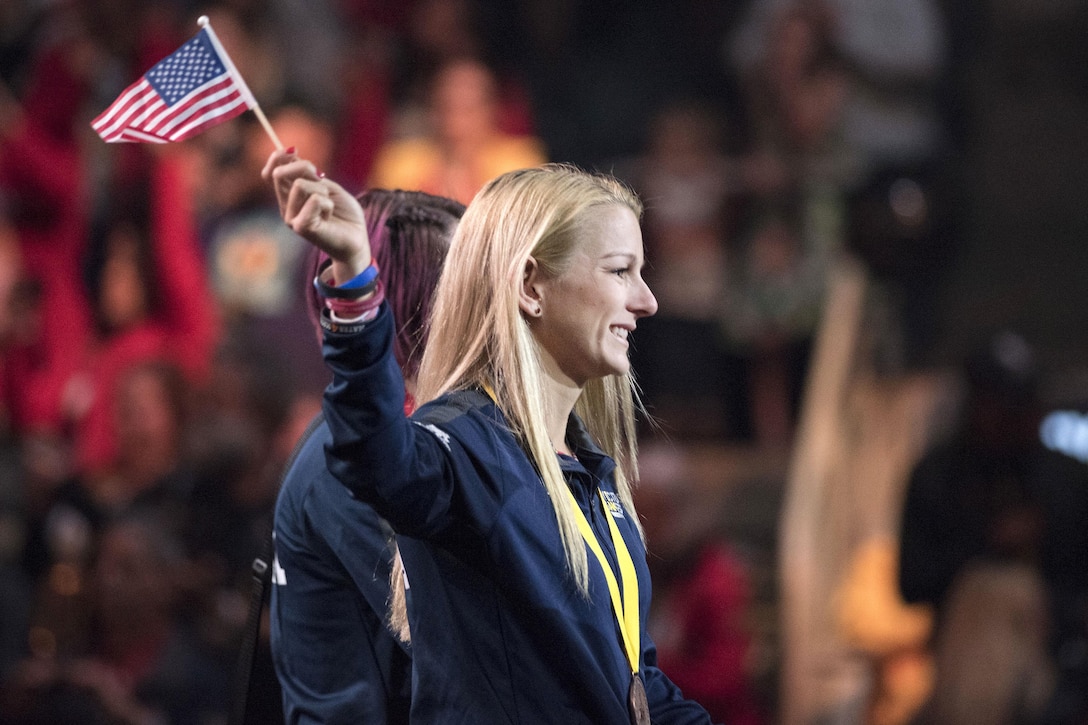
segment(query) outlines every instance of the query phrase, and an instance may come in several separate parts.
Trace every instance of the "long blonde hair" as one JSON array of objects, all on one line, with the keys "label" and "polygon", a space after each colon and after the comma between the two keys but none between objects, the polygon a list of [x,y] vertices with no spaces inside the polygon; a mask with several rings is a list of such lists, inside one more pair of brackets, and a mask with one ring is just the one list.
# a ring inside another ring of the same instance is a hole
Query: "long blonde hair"
[{"label": "long blonde hair", "polygon": [[[418,383],[418,400],[427,401],[451,391],[489,385],[513,432],[538,470],[555,512],[569,570],[583,595],[588,593],[588,567],[585,545],[577,527],[560,467],[545,425],[544,374],[537,343],[519,309],[519,295],[527,260],[534,257],[544,274],[558,276],[568,270],[582,238],[579,232],[588,216],[606,206],[621,205],[641,217],[642,205],[635,193],[611,176],[591,173],[566,164],[551,164],[504,174],[489,182],[472,200],[455,233],[435,297],[430,339],[422,361]],[[599,446],[617,462],[616,485],[621,501],[638,526],[630,488],[637,479],[635,415],[641,408],[631,373],[589,381],[574,408]]]}]

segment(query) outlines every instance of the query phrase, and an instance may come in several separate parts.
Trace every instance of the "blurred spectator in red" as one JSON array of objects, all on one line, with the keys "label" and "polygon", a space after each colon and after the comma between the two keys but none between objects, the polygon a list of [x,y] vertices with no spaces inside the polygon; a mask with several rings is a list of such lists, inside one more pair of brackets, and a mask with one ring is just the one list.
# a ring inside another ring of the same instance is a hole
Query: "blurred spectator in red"
[{"label": "blurred spectator in red", "polygon": [[481,62],[465,59],[451,62],[441,67],[431,80],[428,101],[428,126],[426,135],[390,141],[379,151],[369,183],[374,187],[423,191],[452,198],[467,204],[483,184],[494,177],[509,170],[539,165],[547,160],[541,142],[534,137],[508,135],[498,125],[497,87],[494,73]]},{"label": "blurred spectator in red", "polygon": [[[90,33],[79,8],[65,4],[42,8],[23,20],[25,55],[10,70],[11,89],[0,81],[0,213],[14,243],[7,272],[18,275],[4,299],[5,321],[0,342],[0,399],[18,457],[19,519],[16,524],[18,564],[27,587],[38,588],[41,576],[56,574],[49,585],[64,587],[78,580],[78,568],[86,559],[92,538],[88,520],[90,505],[54,507],[64,490],[75,490],[70,440],[63,403],[66,389],[79,365],[91,335],[91,317],[81,279],[81,266],[90,214],[88,178],[92,170],[84,142],[91,133],[83,123],[105,53]],[[61,594],[56,608],[71,625],[56,633],[41,631],[30,647],[54,653],[70,645],[81,618],[72,598]],[[19,645],[28,646],[25,618]]]},{"label": "blurred spectator in red", "polygon": [[709,711],[712,721],[740,725],[757,725],[766,721],[754,695],[751,669],[752,641],[750,626],[751,588],[747,565],[730,544],[714,532],[716,510],[692,484],[685,452],[662,444],[656,448],[646,447],[640,456],[640,486],[635,492],[647,539],[648,561],[655,582],[649,628],[657,649],[660,669]]},{"label": "blurred spectator in red", "polygon": [[[77,437],[76,465],[96,465],[91,450],[104,451],[108,443],[90,443],[91,437],[109,438],[102,416],[84,419],[90,409],[106,410],[109,395],[88,382],[103,366],[102,338],[95,328],[96,304],[83,285],[88,250],[88,240],[93,237],[99,189],[114,191],[113,176],[124,184],[148,181],[138,177],[146,161],[144,153],[132,146],[109,154],[111,161],[102,163],[108,153],[86,124],[98,109],[99,98],[141,71],[174,39],[173,15],[166,8],[149,8],[133,2],[56,4],[42,13],[36,45],[18,98],[0,89],[0,191],[20,243],[26,271],[25,322],[5,352],[5,392],[15,428],[31,444],[47,445],[61,451],[73,434]],[[156,199],[177,204],[156,213],[166,217],[171,233],[184,234],[184,216],[191,213],[184,199]],[[118,204],[124,203],[102,192],[119,217]]]},{"label": "blurred spectator in red", "polygon": [[[391,124],[396,56],[400,38],[395,28],[370,22],[364,15],[347,36],[345,50],[338,59],[338,80],[348,92],[335,123],[335,150],[328,173],[341,180],[345,188],[362,190],[371,174],[375,158],[381,146],[391,133]],[[308,147],[292,144],[308,153]]]},{"label": "blurred spectator in red", "polygon": [[[26,276],[23,301],[32,305],[20,311],[28,317],[20,327],[25,334],[10,340],[5,353],[3,393],[16,431],[56,436],[61,433],[64,389],[75,370],[90,335],[90,317],[81,285],[80,266],[89,216],[84,180],[87,169],[77,126],[90,91],[89,66],[94,65],[95,49],[89,38],[79,37],[43,49],[37,57],[25,92],[20,100],[0,86],[0,191],[12,229],[18,240]],[[63,333],[53,327],[53,321],[64,321]]]},{"label": "blurred spectator in red", "polygon": [[108,204],[94,228],[87,273],[97,333],[79,360],[81,368],[68,386],[66,406],[74,425],[77,465],[92,489],[107,483],[116,454],[116,432],[111,422],[111,410],[122,374],[140,362],[158,360],[175,363],[193,385],[207,381],[212,355],[220,335],[216,309],[207,284],[207,273],[195,226],[195,217],[179,159],[168,146],[147,155],[143,173],[115,183]]},{"label": "blurred spectator in red", "polygon": [[[24,654],[25,636],[31,600],[30,582],[22,566],[27,533],[26,511],[25,470],[19,451],[19,440],[12,430],[8,413],[0,396],[0,673],[5,672],[12,663]],[[3,352],[11,342],[21,317],[16,307],[23,273],[18,242],[0,209],[0,370],[4,362]]]},{"label": "blurred spectator in red", "polygon": [[[34,337],[25,330],[28,317],[21,308],[25,303],[21,301],[28,293],[28,280],[26,279],[21,249],[15,230],[7,218],[5,209],[0,205],[0,380],[4,380],[3,373],[6,351],[19,343],[20,338]],[[5,395],[0,395],[0,429],[10,433],[11,422],[10,402]]]}]

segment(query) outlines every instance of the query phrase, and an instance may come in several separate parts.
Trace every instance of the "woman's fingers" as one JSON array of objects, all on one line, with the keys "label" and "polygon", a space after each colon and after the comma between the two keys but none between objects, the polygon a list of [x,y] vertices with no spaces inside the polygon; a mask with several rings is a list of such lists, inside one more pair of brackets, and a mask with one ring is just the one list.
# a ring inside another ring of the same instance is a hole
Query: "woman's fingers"
[{"label": "woman's fingers", "polygon": [[273,181],[273,172],[276,167],[281,164],[283,159],[289,155],[285,151],[275,150],[269,156],[261,172],[261,178],[270,183]]},{"label": "woman's fingers", "polygon": [[287,202],[293,186],[298,180],[304,180],[315,182],[320,180],[316,170],[312,163],[304,160],[295,160],[278,167],[274,173],[275,182],[274,186],[278,201],[282,210]]},{"label": "woman's fingers", "polygon": [[298,158],[293,152],[277,151],[271,154],[261,173],[263,179],[272,185],[283,219],[291,229],[325,252],[344,268],[339,271],[355,275],[370,263],[370,251],[364,214],[356,198],[334,182],[321,176],[311,162]]},{"label": "woman's fingers", "polygon": [[294,181],[298,179],[307,179],[316,182],[320,177],[315,166],[309,161],[298,158],[295,154],[284,151],[273,151],[261,172],[262,178],[271,183],[282,213],[285,207]]},{"label": "woman's fingers", "polygon": [[[286,190],[281,206],[283,217],[296,231],[300,231],[298,227],[300,215],[313,197],[321,197],[330,202],[325,214],[331,213],[332,201],[327,190],[322,182],[298,177]],[[314,210],[312,203],[308,208],[308,213],[312,214]]]},{"label": "woman's fingers", "polygon": [[[295,232],[323,247],[327,251],[331,251],[333,239],[322,234],[333,215],[335,207],[334,202],[324,193],[307,194],[295,214],[288,217],[288,223]],[[298,183],[292,191],[292,198],[297,200]]]}]

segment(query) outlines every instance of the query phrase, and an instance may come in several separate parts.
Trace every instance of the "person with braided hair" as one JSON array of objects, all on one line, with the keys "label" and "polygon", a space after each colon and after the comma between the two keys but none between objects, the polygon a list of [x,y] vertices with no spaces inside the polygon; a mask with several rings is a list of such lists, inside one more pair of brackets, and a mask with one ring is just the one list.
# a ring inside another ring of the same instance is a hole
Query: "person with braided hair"
[{"label": "person with braided hair", "polygon": [[[389,627],[390,573],[399,569],[395,540],[388,526],[369,505],[353,498],[347,489],[333,479],[326,465],[324,450],[331,441],[328,425],[318,418],[299,445],[298,454],[286,474],[276,504],[274,522],[275,535],[271,601],[271,641],[273,662],[282,688],[285,723],[408,723],[411,689],[411,659],[405,622],[396,633]],[[371,189],[358,198],[366,214],[380,279],[398,323],[393,352],[404,377],[404,410],[409,413],[414,406],[412,394],[427,333],[431,296],[443,265],[451,234],[464,208],[459,202],[421,192]],[[311,287],[310,310],[319,315],[324,302]],[[329,264],[327,256],[314,254],[313,274]]]}]

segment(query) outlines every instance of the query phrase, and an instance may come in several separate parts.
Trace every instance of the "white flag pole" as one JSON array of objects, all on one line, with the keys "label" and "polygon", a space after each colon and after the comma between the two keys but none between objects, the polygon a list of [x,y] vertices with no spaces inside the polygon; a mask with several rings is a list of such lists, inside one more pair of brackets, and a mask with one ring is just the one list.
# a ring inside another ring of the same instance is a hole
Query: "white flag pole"
[{"label": "white flag pole", "polygon": [[248,108],[253,110],[277,150],[283,151],[284,147],[252,93],[220,42],[212,27],[208,16],[200,16],[197,23],[207,31],[209,38],[226,67],[228,72],[238,87]]}]

